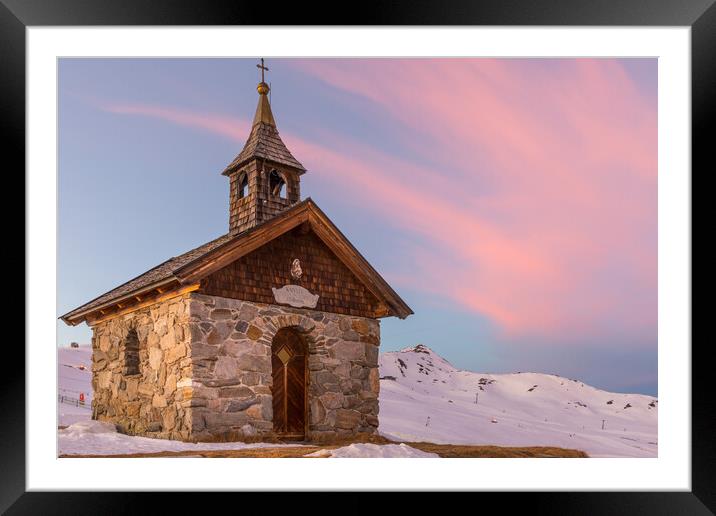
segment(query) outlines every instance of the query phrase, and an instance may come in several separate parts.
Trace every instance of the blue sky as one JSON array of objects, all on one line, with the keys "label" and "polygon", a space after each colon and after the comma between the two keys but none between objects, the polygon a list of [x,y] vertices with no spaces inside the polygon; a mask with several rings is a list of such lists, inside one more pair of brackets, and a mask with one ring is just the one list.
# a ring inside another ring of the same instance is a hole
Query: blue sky
[{"label": "blue sky", "polygon": [[[285,143],[309,171],[302,177],[302,195],[313,199],[416,312],[408,320],[384,319],[381,325],[384,352],[423,342],[459,367],[484,372],[541,371],[579,379],[605,389],[657,394],[656,310],[656,60],[520,59],[516,60],[268,59],[272,108]],[[227,232],[228,227],[228,180],[220,173],[243,146],[257,101],[255,59],[61,59],[59,63],[59,101],[58,316],[168,259]],[[89,341],[92,332],[84,325],[72,328],[58,320],[58,345]]]}]

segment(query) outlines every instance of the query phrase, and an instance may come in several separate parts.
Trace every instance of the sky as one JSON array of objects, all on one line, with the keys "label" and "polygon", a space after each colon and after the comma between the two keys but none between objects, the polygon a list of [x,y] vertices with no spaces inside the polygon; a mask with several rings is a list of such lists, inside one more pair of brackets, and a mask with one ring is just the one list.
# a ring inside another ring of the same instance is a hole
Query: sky
[{"label": "sky", "polygon": [[[272,109],[283,141],[309,172],[302,176],[301,195],[312,198],[416,313],[406,319],[388,318],[381,321],[383,352],[423,343],[460,368],[482,372],[541,371],[577,379],[607,390],[657,395],[657,59],[497,59],[475,58],[389,59],[267,59]],[[220,173],[244,147],[256,106],[259,75],[255,59],[89,59],[59,59],[58,276],[57,315],[61,315],[158,264],[228,232],[228,179]],[[71,328],[58,320],[58,345],[90,341],[92,331],[84,324]]]}]

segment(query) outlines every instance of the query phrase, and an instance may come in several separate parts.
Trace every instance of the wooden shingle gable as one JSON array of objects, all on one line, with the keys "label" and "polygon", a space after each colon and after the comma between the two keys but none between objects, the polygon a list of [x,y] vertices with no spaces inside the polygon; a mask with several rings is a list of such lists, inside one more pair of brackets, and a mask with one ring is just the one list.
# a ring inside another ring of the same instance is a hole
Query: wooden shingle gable
[{"label": "wooden shingle gable", "polygon": [[237,239],[227,242],[208,253],[187,264],[175,272],[175,276],[184,284],[195,283],[289,231],[303,224],[307,224],[318,237],[382,304],[383,310],[375,317],[396,316],[402,319],[413,313],[410,308],[320,209],[311,199],[307,199],[286,210],[268,221],[253,228]]}]

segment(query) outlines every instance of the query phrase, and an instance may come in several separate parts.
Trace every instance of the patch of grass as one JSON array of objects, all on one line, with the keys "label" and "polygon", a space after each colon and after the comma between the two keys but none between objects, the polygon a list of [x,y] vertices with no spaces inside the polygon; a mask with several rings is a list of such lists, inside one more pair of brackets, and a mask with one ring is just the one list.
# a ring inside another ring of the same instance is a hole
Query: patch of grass
[{"label": "patch of grass", "polygon": [[517,447],[483,446],[439,444],[421,442],[419,443],[405,443],[410,446],[426,452],[435,453],[444,458],[589,458],[585,452],[579,450],[554,447]]},{"label": "patch of grass", "polygon": [[335,446],[329,447],[289,447],[255,448],[236,450],[178,451],[167,451],[151,453],[126,454],[108,455],[60,455],[60,458],[142,458],[175,457],[218,458],[297,458],[316,451],[320,449],[331,448],[335,448]]},{"label": "patch of grass", "polygon": [[[588,458],[584,451],[554,447],[513,447],[460,445],[427,443],[423,442],[417,443],[406,443],[408,445],[426,452],[434,453],[444,458]],[[288,447],[256,448],[237,450],[177,451],[166,451],[162,452],[114,455],[61,455],[60,458],[91,458],[102,457],[125,458],[174,457],[226,458],[299,458],[322,449],[334,449],[354,443],[358,441],[345,438],[339,443],[334,442],[330,444]],[[371,442],[377,444],[399,444],[379,436],[375,436],[372,440],[367,437],[362,442]]]}]

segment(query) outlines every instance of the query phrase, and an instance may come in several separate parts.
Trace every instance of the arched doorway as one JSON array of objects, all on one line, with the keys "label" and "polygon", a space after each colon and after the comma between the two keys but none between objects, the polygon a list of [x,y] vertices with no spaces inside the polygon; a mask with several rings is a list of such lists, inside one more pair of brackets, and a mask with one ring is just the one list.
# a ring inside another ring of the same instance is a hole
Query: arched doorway
[{"label": "arched doorway", "polygon": [[272,340],[272,367],[273,383],[272,387],[273,405],[273,430],[279,437],[301,440],[305,439],[305,429],[307,418],[307,405],[306,398],[307,388],[306,345],[302,336],[294,330],[289,328],[283,328],[278,331]]}]

